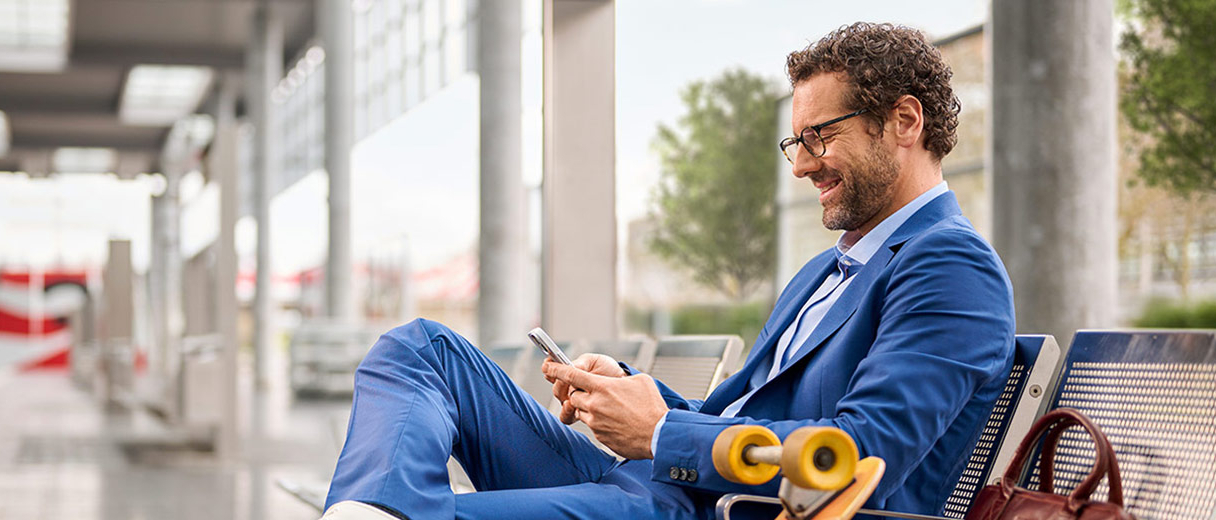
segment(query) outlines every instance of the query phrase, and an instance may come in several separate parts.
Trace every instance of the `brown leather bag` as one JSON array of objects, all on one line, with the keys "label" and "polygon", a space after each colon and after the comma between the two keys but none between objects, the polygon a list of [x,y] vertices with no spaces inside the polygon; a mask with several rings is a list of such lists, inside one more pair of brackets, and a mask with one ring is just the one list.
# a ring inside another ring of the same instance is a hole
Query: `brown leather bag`
[{"label": "brown leather bag", "polygon": [[[1101,430],[1079,411],[1069,408],[1061,408],[1048,413],[1038,420],[1022,441],[999,484],[983,487],[964,520],[1042,520],[1046,519],[1129,520],[1135,518],[1123,509],[1121,480],[1113,448]],[[1088,476],[1068,496],[1053,494],[1053,468],[1056,446],[1063,431],[1072,425],[1079,425],[1086,429],[1095,442],[1096,463]],[[1016,483],[1035,445],[1046,432],[1040,459],[1040,481],[1039,492],[1017,487]],[[1109,502],[1089,501],[1090,496],[1105,475],[1109,479]]]}]

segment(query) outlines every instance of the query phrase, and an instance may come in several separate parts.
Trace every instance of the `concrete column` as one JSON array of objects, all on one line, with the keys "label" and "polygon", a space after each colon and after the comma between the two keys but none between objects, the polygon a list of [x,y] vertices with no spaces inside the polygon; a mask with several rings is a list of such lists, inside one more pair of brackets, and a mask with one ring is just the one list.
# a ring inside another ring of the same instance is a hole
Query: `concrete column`
[{"label": "concrete column", "polygon": [[544,127],[545,158],[543,187],[542,322],[553,337],[611,339],[617,335],[616,295],[615,144],[615,56],[615,10],[614,1],[544,0]]},{"label": "concrete column", "polygon": [[525,306],[524,280],[527,257],[527,222],[525,214],[525,192],[521,177],[522,144],[521,57],[522,18],[520,0],[498,0],[479,3],[477,45],[480,87],[480,211],[478,328],[480,344],[520,340],[529,328],[521,311]]},{"label": "concrete column", "polygon": [[238,125],[235,117],[237,90],[235,78],[227,77],[221,80],[215,110],[215,136],[209,153],[207,165],[210,177],[220,187],[219,230],[215,246],[215,268],[214,277],[217,288],[214,314],[216,331],[223,338],[220,356],[222,379],[217,391],[221,393],[220,421],[216,445],[217,455],[226,460],[233,460],[239,455],[237,374],[238,370],[237,356],[238,348],[237,316],[239,305],[236,294],[238,263],[235,245],[235,227],[239,214],[238,169]]},{"label": "concrete column", "polygon": [[150,197],[151,211],[151,244],[146,289],[149,307],[149,316],[148,325],[151,339],[148,353],[149,371],[151,384],[150,391],[163,395],[164,389],[169,387],[170,365],[167,359],[168,354],[166,346],[168,333],[166,299],[166,264],[164,243],[168,225],[166,211],[167,202],[163,192]]},{"label": "concrete column", "polygon": [[133,364],[134,358],[133,345],[134,309],[132,304],[133,276],[131,261],[131,245],[129,240],[110,240],[108,257],[103,274],[103,318],[100,337],[101,350],[101,384],[103,401],[111,407],[130,403],[133,380]]},{"label": "concrete column", "polygon": [[[162,349],[165,372],[170,378],[164,382],[173,381],[170,388],[181,388],[177,384],[183,375],[177,370],[181,365],[180,341],[184,334],[183,289],[183,260],[181,252],[181,179],[184,173],[181,162],[162,167],[166,181],[161,208],[164,221],[162,248],[162,259],[164,263],[163,296],[164,309],[161,316],[164,321]],[[178,419],[184,411],[174,407],[172,412]],[[174,402],[181,399],[178,395]]]},{"label": "concrete column", "polygon": [[1117,170],[1115,149],[1116,89],[1112,26],[1113,8],[1112,0],[994,0],[992,6],[991,39],[992,128],[990,140],[993,176],[994,244],[1005,262],[1013,283],[1019,333],[1051,333],[1066,347],[1077,329],[1116,326],[1117,279]]},{"label": "concrete column", "polygon": [[153,247],[149,275],[149,298],[152,310],[151,317],[153,346],[150,353],[153,381],[149,399],[164,407],[174,417],[179,411],[171,405],[176,400],[170,393],[176,385],[179,352],[178,348],[184,325],[182,301],[182,260],[180,250],[181,218],[180,184],[183,173],[181,162],[172,157],[165,157],[161,163],[162,176],[165,181],[163,192],[152,199],[152,229]]},{"label": "concrete column", "polygon": [[253,193],[254,217],[258,228],[256,254],[257,264],[254,305],[254,341],[256,381],[260,387],[267,382],[270,371],[271,348],[273,341],[273,296],[271,292],[271,279],[273,268],[270,247],[270,203],[274,184],[281,176],[281,159],[277,107],[271,100],[270,94],[283,75],[283,25],[272,4],[262,3],[256,10],[253,35],[251,42],[248,64],[250,69],[247,79],[247,99],[256,130]]},{"label": "concrete column", "polygon": [[329,316],[345,321],[353,319],[356,314],[352,277],[353,270],[351,246],[351,149],[354,142],[354,84],[353,18],[350,0],[317,0],[316,7],[318,34],[326,51],[324,112],[325,116],[325,166],[328,177],[328,199],[329,243],[326,268],[326,311]]}]

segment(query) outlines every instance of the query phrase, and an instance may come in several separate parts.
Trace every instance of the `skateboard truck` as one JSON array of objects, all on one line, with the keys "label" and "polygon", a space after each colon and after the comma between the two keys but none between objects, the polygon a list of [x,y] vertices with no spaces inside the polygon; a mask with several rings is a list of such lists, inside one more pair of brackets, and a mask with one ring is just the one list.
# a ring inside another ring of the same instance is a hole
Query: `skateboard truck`
[{"label": "skateboard truck", "polygon": [[873,492],[885,469],[884,461],[874,456],[859,460],[858,451],[853,440],[840,429],[828,427],[806,427],[793,431],[783,444],[772,431],[757,425],[736,425],[725,429],[715,440],[712,453],[715,468],[726,480],[747,485],[765,484],[781,472],[783,476],[777,498],[736,494],[724,495],[717,504],[718,520],[729,520],[731,508],[739,502],[756,502],[782,505],[783,512],[779,519],[794,520],[846,520],[852,517]]}]

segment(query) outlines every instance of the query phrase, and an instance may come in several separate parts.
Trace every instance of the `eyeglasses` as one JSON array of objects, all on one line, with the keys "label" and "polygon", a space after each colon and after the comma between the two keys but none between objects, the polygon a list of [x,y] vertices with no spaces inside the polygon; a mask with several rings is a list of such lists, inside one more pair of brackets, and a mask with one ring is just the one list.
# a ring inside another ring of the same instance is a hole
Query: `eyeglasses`
[{"label": "eyeglasses", "polygon": [[801,144],[804,149],[814,157],[822,157],[826,152],[826,146],[820,133],[822,129],[833,124],[838,123],[867,112],[869,109],[861,109],[846,115],[838,117],[822,123],[804,128],[799,136],[788,137],[780,141],[779,146],[784,155],[791,164],[795,163],[796,149],[790,149],[797,144]]}]

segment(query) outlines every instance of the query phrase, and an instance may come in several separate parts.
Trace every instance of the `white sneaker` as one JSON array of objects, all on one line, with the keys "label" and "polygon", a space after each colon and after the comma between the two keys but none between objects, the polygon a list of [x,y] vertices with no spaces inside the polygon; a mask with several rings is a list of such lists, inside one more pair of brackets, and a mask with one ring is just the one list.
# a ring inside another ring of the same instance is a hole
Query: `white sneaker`
[{"label": "white sneaker", "polygon": [[360,502],[347,500],[337,503],[330,507],[322,516],[320,520],[397,520],[395,517],[371,505]]}]

